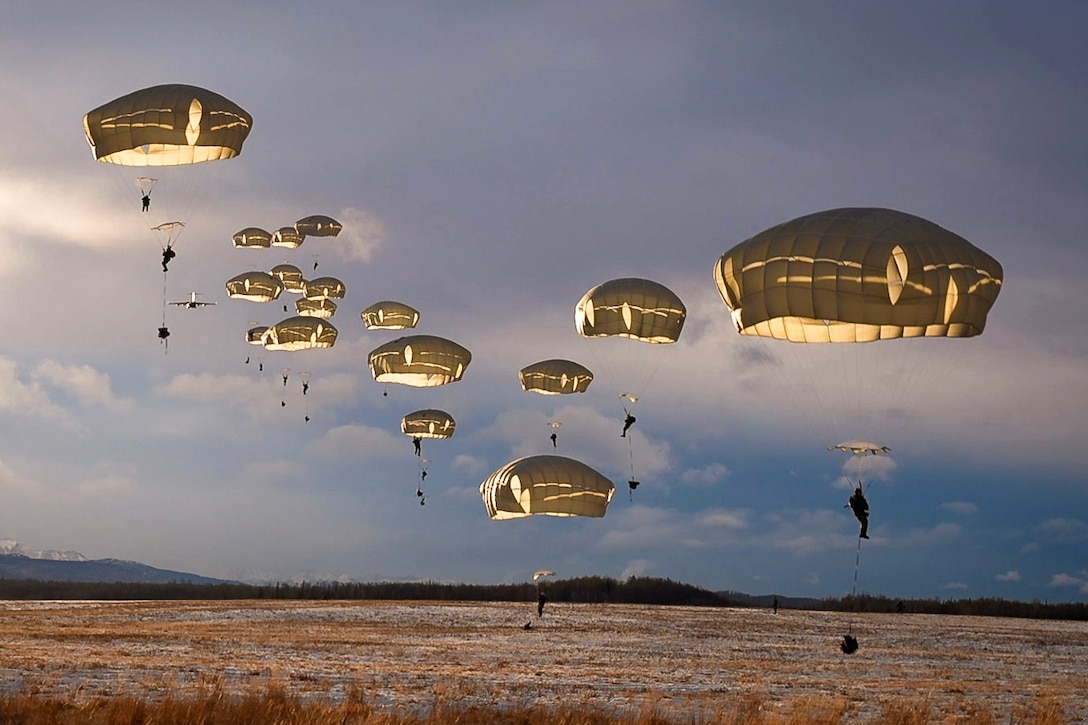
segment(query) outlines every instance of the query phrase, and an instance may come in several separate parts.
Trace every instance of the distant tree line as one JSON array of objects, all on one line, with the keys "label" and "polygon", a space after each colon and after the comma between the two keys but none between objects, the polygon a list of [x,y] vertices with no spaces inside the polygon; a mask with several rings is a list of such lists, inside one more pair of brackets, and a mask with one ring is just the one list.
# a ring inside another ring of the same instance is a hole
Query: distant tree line
[{"label": "distant tree line", "polygon": [[[303,600],[401,600],[536,602],[538,589],[536,584],[466,584],[433,582],[314,582],[255,584],[233,583],[157,583],[48,581],[0,578],[0,600],[223,600],[258,599]],[[625,580],[596,576],[549,581],[541,586],[551,602],[638,604],[714,607],[770,607],[772,595],[755,597],[734,592],[715,592],[664,578],[632,577]],[[823,611],[968,615],[1088,621],[1088,605],[1082,603],[1021,602],[995,598],[941,599],[897,599],[879,595],[862,594],[840,598],[806,599],[783,597],[779,607]]]},{"label": "distant tree line", "polygon": [[889,613],[895,612],[933,614],[987,616],[1044,619],[1088,620],[1088,606],[1083,602],[1053,603],[1035,601],[1027,602],[993,598],[939,599],[895,599],[880,595],[861,594],[837,599],[822,600],[823,604],[819,609],[833,611]]}]

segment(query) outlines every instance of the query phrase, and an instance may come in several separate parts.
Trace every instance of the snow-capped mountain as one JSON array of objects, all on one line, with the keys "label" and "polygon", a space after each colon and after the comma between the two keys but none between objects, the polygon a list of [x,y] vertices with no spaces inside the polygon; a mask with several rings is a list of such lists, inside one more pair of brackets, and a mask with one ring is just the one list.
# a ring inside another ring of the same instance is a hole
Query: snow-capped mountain
[{"label": "snow-capped mountain", "polygon": [[24,556],[31,559],[38,559],[56,561],[88,561],[87,557],[76,551],[43,550],[25,549],[14,539],[0,539],[0,555]]}]

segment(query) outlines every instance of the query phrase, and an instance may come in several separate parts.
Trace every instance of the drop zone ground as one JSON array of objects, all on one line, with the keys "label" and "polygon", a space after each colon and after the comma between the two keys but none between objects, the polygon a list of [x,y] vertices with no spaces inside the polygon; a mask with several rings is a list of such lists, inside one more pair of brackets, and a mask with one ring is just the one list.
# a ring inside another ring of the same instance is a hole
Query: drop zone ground
[{"label": "drop zone ground", "polygon": [[[743,702],[759,702],[764,710],[788,712],[808,702],[833,701],[844,704],[847,722],[872,720],[893,704],[914,703],[952,723],[982,711],[1005,723],[1045,702],[1060,708],[1064,722],[1088,722],[1088,622],[909,614],[850,614],[807,611],[552,603],[538,619],[534,603],[338,601],[256,601],[0,602],[0,692],[80,699],[132,695],[152,699],[183,694],[214,681],[233,694],[272,684],[302,698],[335,702],[360,691],[385,707],[426,709],[438,699],[491,706],[572,705],[630,713],[652,702],[660,712],[681,716],[719,712]],[[847,657],[838,648],[843,635],[852,632],[860,642],[860,651]]]}]

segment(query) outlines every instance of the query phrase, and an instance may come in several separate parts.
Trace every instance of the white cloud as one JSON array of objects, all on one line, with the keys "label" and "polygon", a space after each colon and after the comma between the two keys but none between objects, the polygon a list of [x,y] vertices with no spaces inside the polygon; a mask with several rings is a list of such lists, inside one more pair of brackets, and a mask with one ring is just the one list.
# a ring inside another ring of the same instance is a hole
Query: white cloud
[{"label": "white cloud", "polygon": [[27,414],[45,418],[71,422],[69,415],[65,410],[52,402],[47,393],[38,382],[25,383],[18,377],[16,363],[11,359],[0,357],[0,411],[9,411],[14,413]]},{"label": "white cloud", "polygon": [[344,249],[344,256],[349,260],[369,262],[376,252],[384,246],[389,237],[386,225],[379,218],[370,212],[351,207],[341,210],[338,220],[344,226],[337,238],[339,248]]},{"label": "white cloud", "polygon": [[952,582],[944,584],[942,588],[949,590],[964,590],[968,589],[968,584],[961,582]]},{"label": "white cloud", "polygon": [[948,502],[944,502],[939,505],[939,508],[961,514],[975,514],[978,510],[977,505],[971,502],[965,501],[950,501]]},{"label": "white cloud", "polygon": [[34,370],[31,377],[47,381],[53,386],[69,393],[85,404],[100,404],[109,406],[126,408],[131,406],[130,402],[116,398],[112,393],[109,375],[99,371],[88,365],[64,365],[53,360],[42,360]]},{"label": "white cloud", "polygon": [[1063,573],[1053,575],[1050,582],[1050,586],[1065,587],[1077,587],[1080,593],[1088,594],[1088,571],[1081,571],[1075,576]]},{"label": "white cloud", "polygon": [[623,580],[633,577],[642,577],[647,575],[653,568],[653,562],[645,559],[636,559],[628,562],[625,566],[619,578]]},{"label": "white cloud", "polygon": [[835,511],[821,509],[818,510],[790,511],[773,514],[767,517],[774,528],[770,533],[770,545],[775,548],[784,549],[798,555],[806,555],[826,550],[847,548],[857,545],[857,525],[854,519]]},{"label": "white cloud", "polygon": [[680,482],[684,484],[711,485],[719,481],[730,473],[727,467],[720,463],[714,462],[700,469],[687,469],[680,476]]},{"label": "white cloud", "polygon": [[1022,554],[1038,551],[1041,549],[1040,545],[1036,542],[1030,542],[1025,544],[1021,547],[1020,552]]},{"label": "white cloud", "polygon": [[454,457],[451,465],[454,470],[462,471],[471,475],[475,475],[483,473],[487,468],[486,464],[481,458],[466,454],[459,454]]},{"label": "white cloud", "polygon": [[398,452],[409,453],[411,444],[409,439],[401,435],[395,435],[386,429],[362,424],[349,424],[332,428],[325,432],[323,436],[307,445],[307,451],[320,456],[345,457],[359,458],[388,457],[396,455]]},{"label": "white cloud", "polygon": [[854,488],[856,481],[860,479],[866,483],[876,480],[890,483],[892,472],[897,468],[897,464],[891,456],[885,455],[852,455],[842,464],[843,478],[836,483],[836,488]]},{"label": "white cloud", "polygon": [[1021,580],[1020,573],[1014,570],[1009,570],[1002,574],[995,575],[998,581],[1017,582]]},{"label": "white cloud", "polygon": [[748,525],[743,512],[730,511],[721,509],[704,512],[696,516],[696,524],[701,527],[742,529]]},{"label": "white cloud", "polygon": [[1057,541],[1066,542],[1075,542],[1088,539],[1088,523],[1078,519],[1059,517],[1048,519],[1039,526],[1039,530],[1045,535]]}]

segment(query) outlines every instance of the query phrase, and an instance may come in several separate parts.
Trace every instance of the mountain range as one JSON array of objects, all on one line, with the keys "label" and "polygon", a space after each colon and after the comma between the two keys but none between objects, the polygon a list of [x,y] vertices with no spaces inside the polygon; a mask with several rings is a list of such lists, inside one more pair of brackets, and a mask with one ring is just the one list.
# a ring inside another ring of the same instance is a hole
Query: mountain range
[{"label": "mountain range", "polygon": [[225,580],[206,577],[195,574],[156,568],[139,562],[109,558],[103,559],[90,559],[76,551],[37,550],[25,549],[16,541],[9,539],[0,539],[0,579],[27,579],[43,581],[153,583],[174,583],[179,582],[201,584],[225,583]]}]

